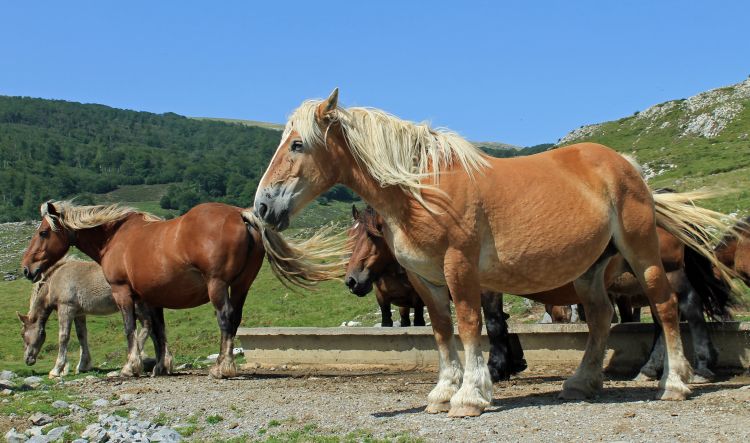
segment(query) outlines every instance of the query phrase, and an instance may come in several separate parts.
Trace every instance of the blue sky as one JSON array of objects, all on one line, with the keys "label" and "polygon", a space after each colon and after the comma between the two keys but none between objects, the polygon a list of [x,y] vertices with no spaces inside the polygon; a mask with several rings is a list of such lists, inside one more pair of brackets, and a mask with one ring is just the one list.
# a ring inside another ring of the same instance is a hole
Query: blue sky
[{"label": "blue sky", "polygon": [[661,101],[689,96],[707,89],[738,82],[750,76],[750,1],[583,1],[453,2],[389,1],[363,2],[330,0],[325,2],[178,1],[78,2],[5,2],[0,9],[0,94],[64,99],[146,111],[281,122],[303,99],[326,96],[334,86],[340,86],[342,104],[379,107],[410,120],[424,120],[453,129],[473,140],[490,140],[525,145],[554,141],[579,125],[622,117]]}]

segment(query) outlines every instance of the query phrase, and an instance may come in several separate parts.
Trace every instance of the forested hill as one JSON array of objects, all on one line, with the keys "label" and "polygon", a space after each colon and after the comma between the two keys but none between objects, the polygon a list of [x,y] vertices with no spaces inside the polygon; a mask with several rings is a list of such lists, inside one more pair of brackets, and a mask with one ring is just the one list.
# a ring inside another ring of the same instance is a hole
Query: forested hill
[{"label": "forested hill", "polygon": [[173,203],[176,208],[181,204],[193,204],[206,199],[225,201],[245,206],[251,202],[257,182],[279,141],[280,131],[213,121],[189,119],[172,113],[157,114],[116,109],[107,106],[40,99],[0,96],[0,221],[36,218],[40,202],[50,198],[64,198],[89,193],[104,193],[126,184],[181,183],[170,191],[173,198],[186,200]]},{"label": "forested hill", "polygon": [[[257,183],[278,144],[281,132],[270,125],[255,125],[242,121],[188,118],[172,113],[158,114],[118,109],[102,105],[32,98],[0,96],[0,222],[37,219],[39,204],[48,199],[76,198],[80,204],[100,202],[105,194],[124,185],[148,185],[169,184],[158,188],[161,208],[182,212],[203,201],[219,201],[241,206],[249,206],[253,199]],[[476,143],[491,155],[503,157],[525,155],[546,150],[550,145],[513,149],[498,149],[499,143]],[[349,202],[357,199],[349,189],[337,186],[319,199],[321,205],[333,200]]]}]

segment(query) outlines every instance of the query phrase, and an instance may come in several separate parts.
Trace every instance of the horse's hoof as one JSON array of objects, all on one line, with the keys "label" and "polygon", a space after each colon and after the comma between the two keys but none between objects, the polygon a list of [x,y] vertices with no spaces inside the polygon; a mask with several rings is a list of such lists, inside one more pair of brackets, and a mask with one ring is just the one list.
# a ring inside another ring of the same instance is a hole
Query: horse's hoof
[{"label": "horse's hoof", "polygon": [[643,382],[656,380],[656,376],[655,375],[651,375],[643,372],[639,372],[637,376],[633,378],[633,381]]},{"label": "horse's hoof", "polygon": [[657,393],[656,398],[657,400],[668,401],[681,401],[686,400],[687,394],[679,390],[661,390]]},{"label": "horse's hoof", "polygon": [[221,379],[235,377],[237,373],[236,365],[233,363],[230,365],[215,365],[211,367],[209,373],[213,378],[217,379]]},{"label": "horse's hoof", "polygon": [[593,396],[593,395],[577,388],[564,388],[558,395],[558,399],[568,401],[580,401],[585,400]]},{"label": "horse's hoof", "polygon": [[702,374],[694,373],[689,382],[693,384],[697,384],[710,383],[715,378],[714,374],[709,375],[705,373]]},{"label": "horse's hoof", "polygon": [[472,405],[459,405],[461,406],[451,407],[448,412],[448,416],[453,418],[470,417],[478,416],[482,413],[484,408],[478,406]]},{"label": "horse's hoof", "polygon": [[50,372],[48,375],[48,379],[55,379],[60,377],[61,376],[57,373]]},{"label": "horse's hoof", "polygon": [[450,401],[445,401],[447,402],[442,402],[438,403],[430,404],[426,407],[425,412],[432,414],[435,414],[444,412],[448,412],[451,408]]}]

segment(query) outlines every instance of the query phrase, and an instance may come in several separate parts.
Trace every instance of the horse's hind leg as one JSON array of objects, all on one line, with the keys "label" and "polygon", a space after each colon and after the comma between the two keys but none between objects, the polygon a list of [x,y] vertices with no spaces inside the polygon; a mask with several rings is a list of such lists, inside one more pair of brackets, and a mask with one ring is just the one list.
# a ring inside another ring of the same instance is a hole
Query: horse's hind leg
[{"label": "horse's hind leg", "polygon": [[610,251],[605,251],[604,255],[583,275],[574,281],[575,290],[580,297],[586,313],[586,320],[589,330],[586,348],[582,361],[574,374],[563,383],[563,389],[559,396],[561,399],[576,400],[593,397],[602,389],[603,383],[602,366],[613,313],[613,307],[606,290],[604,282],[604,272],[611,256]]},{"label": "horse's hind leg", "polygon": [[93,367],[88,341],[86,319],[85,315],[79,315],[74,319],[77,337],[80,345],[80,358],[76,369],[76,373],[81,373],[90,371]]},{"label": "horse's hind leg", "polygon": [[392,327],[393,325],[391,306],[390,302],[387,301],[385,294],[381,294],[379,289],[376,289],[376,297],[380,308],[381,314],[381,327]]},{"label": "horse's hind leg", "polygon": [[661,261],[658,246],[658,239],[654,228],[639,223],[633,232],[624,232],[618,243],[618,248],[638,279],[658,317],[664,337],[666,350],[664,362],[664,373],[659,384],[660,390],[656,397],[663,400],[682,400],[691,392],[684,382],[690,379],[692,370],[684,355],[680,335],[677,300],[677,295],[673,290],[668,280]]},{"label": "horse's hind leg", "polygon": [[49,373],[49,378],[54,378],[68,375],[67,352],[70,336],[71,325],[73,321],[72,313],[68,309],[63,306],[59,306],[58,309],[59,335],[59,343],[58,356],[54,366]]},{"label": "horse's hind leg", "polygon": [[679,300],[679,306],[681,315],[688,323],[692,340],[694,360],[694,375],[691,381],[695,383],[705,383],[710,381],[716,376],[710,368],[716,363],[717,357],[717,352],[711,340],[710,333],[704,317],[702,302],[699,295],[692,286],[687,282],[687,278],[683,273],[684,280],[688,288],[682,295]]}]

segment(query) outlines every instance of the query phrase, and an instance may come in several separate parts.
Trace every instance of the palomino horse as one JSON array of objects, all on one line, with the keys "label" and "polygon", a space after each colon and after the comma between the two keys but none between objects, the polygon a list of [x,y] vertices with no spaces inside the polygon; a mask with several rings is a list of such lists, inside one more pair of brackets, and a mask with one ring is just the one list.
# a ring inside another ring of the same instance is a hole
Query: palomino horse
[{"label": "palomino horse", "polygon": [[360,213],[353,204],[352,213],[355,223],[349,231],[349,238],[354,247],[353,251],[348,263],[345,278],[345,283],[351,292],[359,297],[363,297],[375,288],[376,298],[381,311],[381,325],[386,327],[393,326],[391,310],[391,304],[398,305],[401,319],[399,324],[403,326],[411,326],[410,309],[414,308],[414,326],[425,326],[424,313],[424,304],[413,286],[409,281],[405,271],[398,263],[388,249],[380,233],[382,228],[378,223],[378,219],[370,207]]},{"label": "palomino horse", "polygon": [[[54,367],[49,373],[50,378],[68,375],[67,351],[72,324],[75,324],[76,333],[80,346],[80,357],[75,373],[85,372],[93,369],[87,336],[86,315],[110,315],[120,311],[112,296],[111,287],[104,277],[100,266],[93,262],[86,262],[66,257],[47,269],[42,279],[34,283],[30,300],[30,307],[27,315],[17,314],[23,326],[22,333],[25,351],[25,361],[28,366],[34,364],[46,338],[45,326],[52,311],[57,311],[59,327],[59,344],[58,354]],[[143,325],[138,335],[138,343],[143,355],[144,343],[149,334],[148,319],[139,311],[139,317]],[[167,348],[165,359],[165,367],[172,368],[172,358]]]},{"label": "palomino horse", "polygon": [[220,356],[209,372],[216,378],[235,376],[236,370],[232,348],[247,293],[260,268],[265,250],[275,274],[294,284],[324,280],[339,275],[343,262],[323,262],[329,255],[332,240],[318,242],[317,236],[299,247],[289,244],[279,235],[262,227],[252,212],[228,205],[212,203],[198,205],[180,217],[165,221],[133,209],[116,205],[104,206],[78,206],[68,202],[46,202],[41,207],[42,222],[23,256],[24,274],[33,281],[62,257],[74,245],[101,265],[105,278],[112,288],[112,294],[123,316],[128,344],[128,360],[121,373],[127,376],[138,375],[142,370],[140,351],[135,335],[135,313],[137,304],[144,306],[150,314],[152,331],[157,340],[157,361],[153,374],[165,374],[169,369],[164,362],[166,342],[163,308],[174,309],[192,308],[210,302],[214,305],[221,334]]},{"label": "palomino horse", "polygon": [[[456,134],[401,120],[384,112],[368,108],[339,108],[337,89],[326,100],[306,101],[291,115],[279,145],[259,185],[255,198],[256,213],[269,225],[281,231],[304,206],[337,183],[345,184],[373,206],[386,220],[384,236],[399,263],[415,274],[431,296],[426,301],[441,358],[438,383],[428,396],[427,412],[449,411],[450,416],[479,415],[492,401],[492,383],[478,343],[481,329],[480,294],[482,286],[495,291],[522,294],[539,293],[573,281],[588,312],[589,338],[583,360],[575,374],[564,383],[561,398],[574,399],[590,397],[601,389],[603,382],[601,370],[612,310],[604,287],[603,272],[611,257],[619,251],[627,260],[658,312],[666,336],[667,355],[658,397],[667,400],[683,400],[690,391],[685,383],[692,371],[683,353],[678,324],[676,295],[672,292],[659,257],[654,200],[641,175],[631,163],[611,149],[589,142],[525,157],[493,160]],[[461,365],[453,338],[449,293],[454,296],[459,332],[465,352],[465,367]]]},{"label": "palomino horse", "polygon": [[[415,277],[400,266],[383,238],[383,228],[384,220],[368,205],[364,211],[359,211],[353,206],[354,225],[349,229],[349,238],[352,245],[352,251],[345,278],[345,282],[352,292],[359,296],[367,295],[375,280],[379,298],[389,298],[392,290],[399,294],[408,294],[413,298],[421,299],[414,285],[409,281]],[[511,375],[516,374],[524,370],[527,366],[520,343],[517,339],[513,340],[508,332],[507,320],[508,316],[503,311],[502,294],[483,290],[481,300],[490,346],[488,367],[493,382],[509,379]],[[383,270],[398,268],[399,272],[393,272],[386,283],[381,283]],[[427,292],[424,297],[430,297]]]}]

